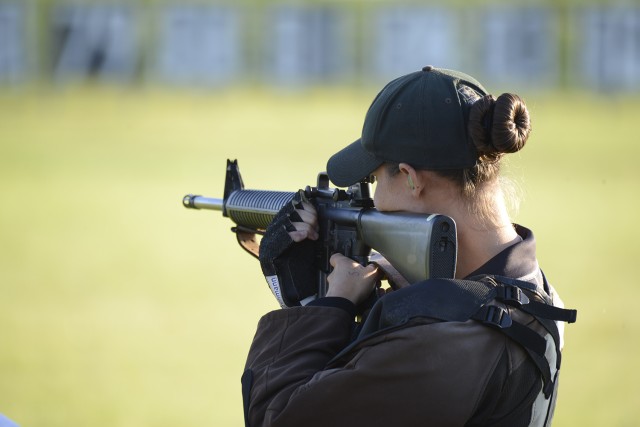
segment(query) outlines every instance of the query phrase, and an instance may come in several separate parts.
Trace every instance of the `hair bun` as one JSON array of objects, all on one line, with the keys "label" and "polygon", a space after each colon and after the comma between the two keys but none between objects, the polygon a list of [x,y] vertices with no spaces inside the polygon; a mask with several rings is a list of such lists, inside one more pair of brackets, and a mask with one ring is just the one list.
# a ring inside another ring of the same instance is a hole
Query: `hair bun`
[{"label": "hair bun", "polygon": [[480,155],[486,155],[499,157],[500,154],[517,152],[524,147],[531,130],[530,118],[525,102],[516,94],[504,93],[496,101],[492,95],[486,95],[473,104],[470,112],[468,125],[469,133]]},{"label": "hair bun", "polygon": [[521,150],[524,146],[530,133],[531,129],[530,117],[525,102],[517,95],[509,93],[503,93],[496,101],[493,117],[492,130],[492,143],[500,153],[512,153]]},{"label": "hair bun", "polygon": [[493,112],[495,105],[495,100],[493,96],[489,94],[477,100],[472,106],[469,114],[468,127],[468,131],[480,155],[497,152],[492,143],[491,131]]}]

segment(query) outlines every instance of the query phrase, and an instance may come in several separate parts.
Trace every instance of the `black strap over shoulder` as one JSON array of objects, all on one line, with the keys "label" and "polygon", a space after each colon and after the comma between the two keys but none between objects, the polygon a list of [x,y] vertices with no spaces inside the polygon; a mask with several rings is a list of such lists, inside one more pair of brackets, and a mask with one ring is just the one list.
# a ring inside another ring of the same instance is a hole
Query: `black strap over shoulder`
[{"label": "black strap over shoulder", "polygon": [[492,284],[478,281],[473,281],[449,279],[430,279],[393,292],[376,302],[369,314],[360,333],[360,337],[366,336],[388,327],[403,324],[413,318],[420,317],[427,317],[445,321],[458,321],[463,322],[470,319],[473,314],[483,305],[495,298],[495,291]]},{"label": "black strap over shoulder", "polygon": [[[556,321],[561,321],[570,323],[574,323],[577,318],[577,310],[570,309],[566,309],[554,306],[552,302],[547,294],[540,294],[535,286],[528,282],[501,276],[488,276],[486,280],[491,280],[495,282],[496,286],[496,300],[521,310],[533,316],[546,330],[550,334],[554,341],[556,352],[556,368],[559,369],[561,362],[561,349],[560,336]],[[527,291],[533,294],[545,302],[541,302],[527,296],[525,292]],[[548,286],[545,277],[543,287],[547,290]],[[524,346],[528,352],[532,346]],[[518,342],[518,339],[513,339]]]},{"label": "black strap over shoulder", "polygon": [[[506,303],[513,303],[526,312],[532,315],[551,320],[573,323],[577,320],[577,310],[573,309],[566,309],[553,306],[547,295],[537,294],[547,302],[543,303],[531,300],[524,302],[520,300],[522,294],[521,289],[532,291],[537,293],[538,289],[532,283],[507,277],[506,276],[484,276],[489,280],[494,280],[498,286],[497,293],[497,298]],[[543,287],[548,288],[545,277],[545,283]]]},{"label": "black strap over shoulder", "polygon": [[[360,332],[359,340],[405,323],[412,319],[422,317],[445,321],[463,322],[472,319],[476,320],[503,333],[524,348],[541,373],[544,383],[543,392],[548,399],[554,388],[554,377],[547,351],[547,339],[529,327],[514,320],[510,310],[520,310],[533,316],[544,328],[553,339],[555,346],[555,372],[560,366],[560,335],[556,321],[562,321],[572,323],[576,321],[577,311],[555,307],[547,294],[543,293],[532,283],[500,276],[482,276],[468,280],[444,279],[430,279],[388,294],[374,305]],[[506,306],[494,305],[494,301],[502,303]]]}]

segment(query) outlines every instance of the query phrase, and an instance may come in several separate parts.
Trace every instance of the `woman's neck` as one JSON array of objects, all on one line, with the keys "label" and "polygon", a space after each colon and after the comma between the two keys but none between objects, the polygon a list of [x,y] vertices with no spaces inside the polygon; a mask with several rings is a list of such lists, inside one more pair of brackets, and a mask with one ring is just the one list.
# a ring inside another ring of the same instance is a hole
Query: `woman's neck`
[{"label": "woman's neck", "polygon": [[457,224],[458,246],[458,251],[456,273],[456,278],[464,278],[487,262],[505,249],[521,240],[511,222],[501,190],[497,184],[491,188],[484,189],[488,192],[488,205],[482,210],[485,214],[481,214],[470,208],[467,202],[460,197],[456,189],[447,189],[443,187],[446,192],[431,199],[436,201],[438,212],[452,217]]},{"label": "woman's neck", "polygon": [[484,188],[475,190],[483,192],[476,194],[478,206],[470,207],[469,203],[461,194],[460,188],[450,180],[430,171],[419,171],[416,177],[419,184],[412,194],[411,203],[405,203],[408,209],[414,211],[444,214],[453,218],[456,223],[458,243],[458,251],[456,273],[456,278],[464,278],[487,262],[508,247],[518,242],[520,238],[514,228],[509,217],[502,191],[498,182],[486,183]]},{"label": "woman's neck", "polygon": [[461,222],[458,228],[458,253],[456,271],[456,278],[464,278],[476,270],[505,249],[522,240],[516,232],[511,223],[508,223],[492,229],[473,229],[463,222]]}]

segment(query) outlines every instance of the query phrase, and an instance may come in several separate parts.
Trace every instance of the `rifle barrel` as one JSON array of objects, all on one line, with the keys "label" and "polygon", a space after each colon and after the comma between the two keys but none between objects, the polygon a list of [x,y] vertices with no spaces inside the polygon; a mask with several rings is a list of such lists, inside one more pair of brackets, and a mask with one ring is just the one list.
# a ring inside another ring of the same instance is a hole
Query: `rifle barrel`
[{"label": "rifle barrel", "polygon": [[184,207],[194,209],[204,209],[222,211],[224,206],[224,203],[222,199],[212,198],[189,194],[183,197],[183,203]]},{"label": "rifle barrel", "polygon": [[197,209],[204,209],[222,211],[224,216],[231,218],[234,223],[245,227],[257,229],[265,229],[281,208],[292,199],[295,193],[291,192],[272,191],[262,190],[238,190],[231,193],[226,200],[195,195],[190,194],[183,197],[183,205],[188,208]]}]

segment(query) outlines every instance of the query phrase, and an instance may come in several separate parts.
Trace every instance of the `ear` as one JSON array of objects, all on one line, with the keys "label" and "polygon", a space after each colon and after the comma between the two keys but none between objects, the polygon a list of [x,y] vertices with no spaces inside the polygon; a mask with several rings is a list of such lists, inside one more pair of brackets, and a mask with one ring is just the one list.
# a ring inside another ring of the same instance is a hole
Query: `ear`
[{"label": "ear", "polygon": [[406,163],[399,163],[399,169],[407,181],[407,185],[409,189],[414,197],[418,197],[422,191],[425,187],[423,178],[413,167]]}]

